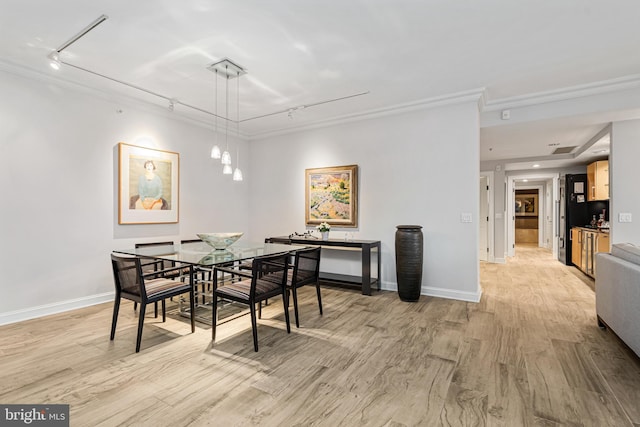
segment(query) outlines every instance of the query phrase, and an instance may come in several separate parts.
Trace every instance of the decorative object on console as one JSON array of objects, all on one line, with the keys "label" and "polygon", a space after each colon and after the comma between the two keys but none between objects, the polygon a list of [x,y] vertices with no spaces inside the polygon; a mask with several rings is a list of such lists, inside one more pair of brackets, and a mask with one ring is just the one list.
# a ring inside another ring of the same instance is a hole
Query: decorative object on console
[{"label": "decorative object on console", "polygon": [[307,239],[318,239],[317,237],[313,235],[311,230],[308,230],[302,233],[295,232],[290,234],[289,236],[290,240],[292,238],[297,238],[299,237]]},{"label": "decorative object on console", "polygon": [[240,238],[243,234],[243,232],[225,232],[223,233],[202,233],[196,234],[200,239],[211,246],[217,250],[224,250],[231,245]]},{"label": "decorative object on console", "polygon": [[130,145],[123,143],[119,143],[119,172],[118,176],[119,200],[119,224],[137,224],[178,223],[179,153]]},{"label": "decorative object on console", "polygon": [[423,234],[421,230],[422,226],[416,225],[398,225],[395,237],[396,261],[396,272],[398,289],[398,293],[401,300],[410,302],[419,301],[422,281],[423,259]]},{"label": "decorative object on console", "polygon": [[321,233],[322,239],[323,241],[327,241],[331,227],[327,222],[323,222],[317,226],[317,230]]},{"label": "decorative object on console", "polygon": [[306,225],[317,225],[324,222],[334,226],[357,227],[358,165],[353,165],[310,169],[305,169],[305,215]]}]

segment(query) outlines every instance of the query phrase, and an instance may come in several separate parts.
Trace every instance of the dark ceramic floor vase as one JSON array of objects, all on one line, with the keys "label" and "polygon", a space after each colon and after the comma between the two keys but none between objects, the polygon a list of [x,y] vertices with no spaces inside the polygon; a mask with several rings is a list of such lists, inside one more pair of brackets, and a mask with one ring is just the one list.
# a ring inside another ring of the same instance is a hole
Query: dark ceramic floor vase
[{"label": "dark ceramic floor vase", "polygon": [[423,260],[423,239],[422,226],[416,225],[398,225],[395,237],[396,263],[396,269],[398,292],[400,299],[404,301],[419,301],[422,280]]}]

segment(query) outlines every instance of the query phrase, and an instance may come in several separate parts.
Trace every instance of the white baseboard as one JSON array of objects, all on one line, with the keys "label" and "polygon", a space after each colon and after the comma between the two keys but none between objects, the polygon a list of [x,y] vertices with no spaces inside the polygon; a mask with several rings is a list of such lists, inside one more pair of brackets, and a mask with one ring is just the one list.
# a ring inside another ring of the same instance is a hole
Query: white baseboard
[{"label": "white baseboard", "polygon": [[[477,293],[460,291],[433,287],[423,287],[421,289],[421,295],[431,296],[477,303],[479,302],[482,294],[481,288]],[[393,282],[382,282],[381,286],[381,290],[397,292],[397,283]]]},{"label": "white baseboard", "polygon": [[504,258],[495,258],[494,263],[505,264],[506,264],[506,259]]},{"label": "white baseboard", "polygon": [[422,287],[421,294],[430,296],[464,301],[477,303],[481,300],[482,290],[480,289],[476,292],[468,292],[448,289],[433,287]]},{"label": "white baseboard", "polygon": [[381,282],[381,290],[388,291],[392,291],[397,292],[397,283],[393,282]]},{"label": "white baseboard", "polygon": [[109,292],[101,294],[70,300],[43,305],[4,313],[0,313],[0,325],[4,325],[55,314],[86,307],[114,300],[114,292]]}]

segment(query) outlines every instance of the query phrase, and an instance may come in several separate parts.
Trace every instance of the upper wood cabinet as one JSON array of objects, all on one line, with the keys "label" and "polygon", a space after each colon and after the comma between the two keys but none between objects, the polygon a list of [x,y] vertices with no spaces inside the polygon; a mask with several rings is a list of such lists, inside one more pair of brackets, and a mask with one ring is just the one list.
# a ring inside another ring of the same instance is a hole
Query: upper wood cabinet
[{"label": "upper wood cabinet", "polygon": [[609,200],[609,164],[608,160],[604,160],[600,161],[594,162],[587,166],[587,179],[588,185],[587,200],[592,201]]}]

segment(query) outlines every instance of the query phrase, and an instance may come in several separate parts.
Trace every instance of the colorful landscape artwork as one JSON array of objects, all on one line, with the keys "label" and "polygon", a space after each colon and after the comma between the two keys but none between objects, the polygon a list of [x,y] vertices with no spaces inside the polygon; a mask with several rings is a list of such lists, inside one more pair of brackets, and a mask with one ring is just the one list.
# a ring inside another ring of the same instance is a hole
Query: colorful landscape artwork
[{"label": "colorful landscape artwork", "polygon": [[357,165],[344,166],[310,169],[306,169],[306,192],[305,196],[306,206],[306,225],[316,225],[324,221],[331,225],[349,227],[357,227],[357,181],[358,169]]}]

